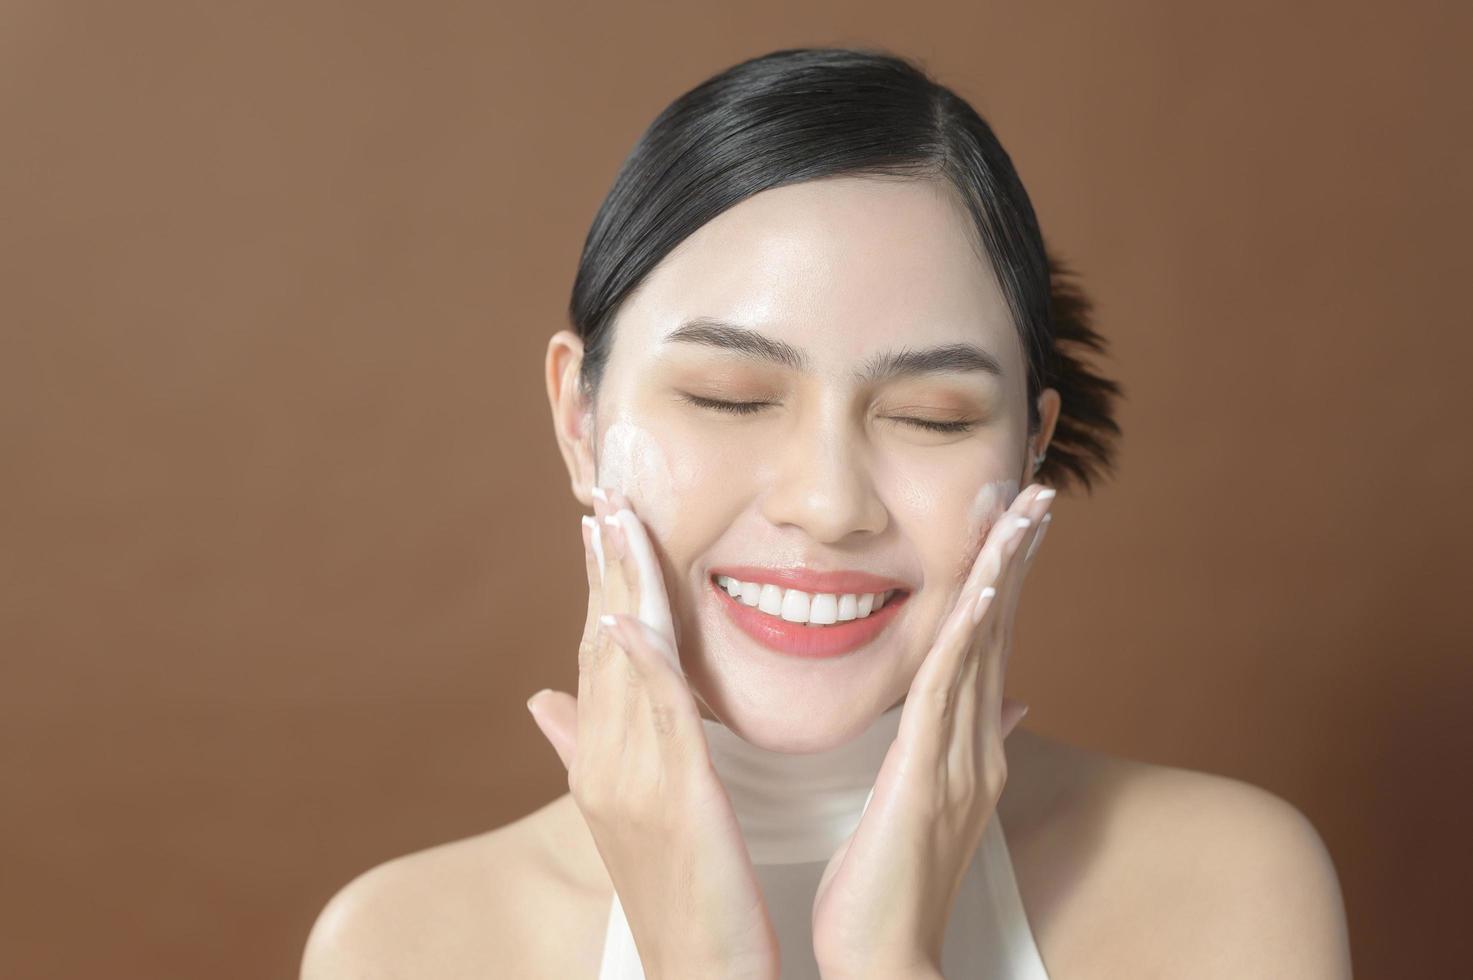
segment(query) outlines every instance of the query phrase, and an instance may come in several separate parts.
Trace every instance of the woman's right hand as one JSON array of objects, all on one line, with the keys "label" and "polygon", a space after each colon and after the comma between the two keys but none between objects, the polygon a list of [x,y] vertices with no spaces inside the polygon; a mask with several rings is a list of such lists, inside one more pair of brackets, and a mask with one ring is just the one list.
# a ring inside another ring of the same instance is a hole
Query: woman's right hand
[{"label": "woman's right hand", "polygon": [[[681,669],[673,640],[640,621],[641,598],[669,623],[668,599],[646,531],[623,494],[594,503],[598,523],[584,517],[585,561],[590,593],[580,652],[578,698],[561,691],[541,691],[527,702],[534,719],[567,769],[569,789],[591,832],[618,895],[648,977],[777,978],[780,960],[776,935],[730,800],[713,769],[698,707]],[[592,535],[599,532],[605,564],[601,572]],[[641,577],[640,565],[656,574]]]}]

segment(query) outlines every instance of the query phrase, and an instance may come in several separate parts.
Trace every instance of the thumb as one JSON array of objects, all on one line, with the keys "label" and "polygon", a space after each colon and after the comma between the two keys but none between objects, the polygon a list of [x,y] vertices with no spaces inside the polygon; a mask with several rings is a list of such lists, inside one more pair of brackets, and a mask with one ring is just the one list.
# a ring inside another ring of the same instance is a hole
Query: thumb
[{"label": "thumb", "polygon": [[566,769],[570,769],[576,756],[577,738],[577,699],[570,694],[545,688],[527,700],[528,709],[539,729],[554,749]]}]

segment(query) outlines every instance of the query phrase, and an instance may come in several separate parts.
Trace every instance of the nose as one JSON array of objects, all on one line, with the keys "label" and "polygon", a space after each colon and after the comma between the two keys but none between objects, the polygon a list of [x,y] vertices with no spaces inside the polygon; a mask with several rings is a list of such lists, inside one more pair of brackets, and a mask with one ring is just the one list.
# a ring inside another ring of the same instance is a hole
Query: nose
[{"label": "nose", "polygon": [[761,511],[776,527],[791,526],[801,529],[814,541],[834,545],[857,533],[879,534],[888,526],[888,511],[877,491],[873,476],[868,445],[844,417],[842,409],[837,408],[822,418],[812,418],[797,425],[782,439],[774,480],[763,497]]}]

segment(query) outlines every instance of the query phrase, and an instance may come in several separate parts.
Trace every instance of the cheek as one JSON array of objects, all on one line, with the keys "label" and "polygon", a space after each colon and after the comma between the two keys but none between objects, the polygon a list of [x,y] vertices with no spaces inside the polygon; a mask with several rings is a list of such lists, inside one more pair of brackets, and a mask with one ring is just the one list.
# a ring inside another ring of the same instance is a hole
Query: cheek
[{"label": "cheek", "polygon": [[641,520],[677,567],[683,555],[706,544],[716,517],[726,513],[726,503],[741,493],[743,467],[728,465],[726,455],[707,441],[685,438],[661,429],[645,428],[623,413],[606,430],[601,440],[597,469],[597,482],[605,488],[618,490],[628,496]]},{"label": "cheek", "polygon": [[989,463],[985,468],[971,476],[967,485],[961,485],[955,469],[912,474],[894,487],[896,504],[906,512],[902,519],[915,535],[923,537],[917,545],[940,574],[944,587],[955,589],[965,582],[992,526],[1018,495],[1021,483],[1015,478],[987,480],[985,476],[1003,471],[1001,463]]},{"label": "cheek", "polygon": [[619,418],[606,429],[601,443],[597,479],[601,486],[624,493],[631,501],[640,517],[658,539],[667,540],[672,532],[678,494],[672,476],[668,455],[652,434],[626,418]]},{"label": "cheek", "polygon": [[986,482],[975,492],[967,512],[966,521],[965,549],[958,559],[958,567],[955,574],[955,582],[959,585],[964,582],[985,542],[989,532],[1000,516],[1009,507],[1020,491],[1020,483],[1016,478]]}]

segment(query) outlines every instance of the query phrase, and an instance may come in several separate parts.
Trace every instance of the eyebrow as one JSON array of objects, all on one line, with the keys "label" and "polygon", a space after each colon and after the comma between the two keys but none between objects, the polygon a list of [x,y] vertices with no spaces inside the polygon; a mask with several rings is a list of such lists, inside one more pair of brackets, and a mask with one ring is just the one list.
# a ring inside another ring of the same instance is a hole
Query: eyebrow
[{"label": "eyebrow", "polygon": [[[922,349],[904,348],[870,356],[854,373],[855,380],[862,384],[921,374],[977,372],[996,377],[1003,377],[1002,365],[995,356],[982,348],[966,343],[954,343]],[[799,371],[810,372],[812,362],[806,352],[786,342],[769,337],[753,329],[708,317],[700,317],[685,321],[663,339],[663,343],[683,343],[717,348],[752,359],[770,361]]]}]

